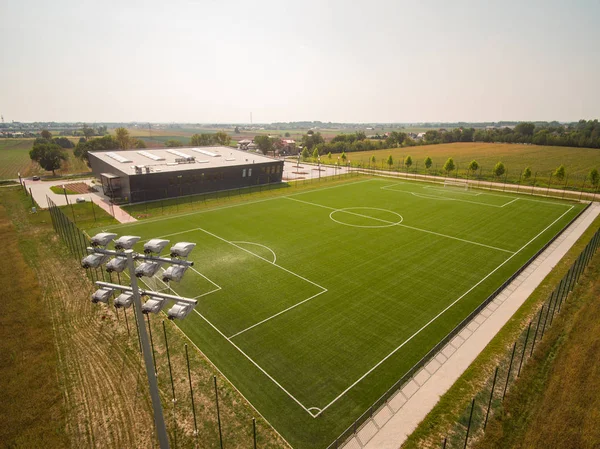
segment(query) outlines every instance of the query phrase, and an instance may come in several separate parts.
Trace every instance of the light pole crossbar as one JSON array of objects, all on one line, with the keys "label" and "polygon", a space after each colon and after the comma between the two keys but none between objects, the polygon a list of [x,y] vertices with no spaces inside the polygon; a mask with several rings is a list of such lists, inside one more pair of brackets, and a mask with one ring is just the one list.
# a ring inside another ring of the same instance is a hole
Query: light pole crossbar
[{"label": "light pole crossbar", "polygon": [[[193,299],[157,292],[139,289],[140,296],[147,296],[156,297],[168,300],[172,300],[196,306],[198,301]],[[118,284],[109,283],[101,281],[96,281],[96,285],[129,292],[133,292],[133,289],[130,287]]]}]

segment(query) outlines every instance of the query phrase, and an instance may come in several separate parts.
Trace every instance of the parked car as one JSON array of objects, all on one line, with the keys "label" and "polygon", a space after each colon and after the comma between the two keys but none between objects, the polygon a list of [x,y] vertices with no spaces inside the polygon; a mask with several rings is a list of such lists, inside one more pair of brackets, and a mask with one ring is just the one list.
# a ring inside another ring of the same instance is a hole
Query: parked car
[{"label": "parked car", "polygon": [[32,177],[33,182],[34,181],[38,181],[40,180],[40,176],[35,175],[35,176]]},{"label": "parked car", "polygon": [[77,199],[76,197],[76,203],[85,203],[86,201],[86,199],[82,197],[78,197]]}]

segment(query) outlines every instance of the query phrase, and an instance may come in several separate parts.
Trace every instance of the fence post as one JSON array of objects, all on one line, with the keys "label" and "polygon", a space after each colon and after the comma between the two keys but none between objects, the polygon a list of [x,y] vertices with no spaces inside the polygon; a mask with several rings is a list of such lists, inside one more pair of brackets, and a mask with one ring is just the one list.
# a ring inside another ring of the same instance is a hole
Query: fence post
[{"label": "fence post", "polygon": [[466,449],[468,443],[468,439],[470,430],[473,413],[474,410],[475,398],[473,398],[472,403],[472,405],[469,420],[466,433],[465,441],[464,445],[464,449]]},{"label": "fence post", "polygon": [[509,383],[512,366],[515,352],[516,350],[516,344],[517,342],[515,341],[512,352],[511,359],[508,370],[507,378],[502,398],[504,400],[507,389]]},{"label": "fence post", "polygon": [[217,381],[216,376],[213,376],[215,392],[216,404],[218,423],[219,434],[220,442],[220,448],[223,449],[223,443],[221,425],[220,414],[218,396]]},{"label": "fence post", "polygon": [[173,376],[172,375],[172,368],[170,359],[170,355],[167,336],[165,321],[163,320],[162,322],[164,334],[166,351],[168,360],[169,371],[171,380],[172,392],[172,402],[175,403],[176,401],[174,386]]},{"label": "fence post", "polygon": [[495,372],[491,391],[485,418],[483,430],[485,431],[487,425],[489,414],[491,407],[496,381],[498,373],[499,368],[497,365]]},{"label": "fence post", "polygon": [[562,287],[563,287],[564,279],[564,277],[560,282],[558,287],[556,297],[554,303],[554,305],[550,319],[550,321],[549,325],[551,326],[553,321],[553,318],[555,314],[557,307],[557,303],[558,303]]},{"label": "fence post", "polygon": [[189,361],[188,348],[187,344],[184,344],[187,364],[188,377],[190,389],[191,402],[192,406],[192,410],[194,422],[194,430],[193,434],[197,437],[198,433],[197,426],[197,421],[194,401],[193,390],[191,376],[190,363]]},{"label": "fence post", "polygon": [[545,319],[544,324],[542,328],[541,338],[542,340],[545,333],[545,330],[548,319],[548,318],[552,304],[553,298],[554,300],[554,296],[555,290],[550,296],[548,303],[548,305]]},{"label": "fence post", "polygon": [[532,356],[536,341],[539,328],[541,320],[541,318],[545,304],[543,304],[541,309],[540,310],[539,315],[538,322],[536,326],[536,329],[532,343],[532,349],[531,347],[530,357]]},{"label": "fence post", "polygon": [[252,418],[253,430],[253,448],[256,449],[257,449],[257,445],[256,428],[256,421],[254,417]]},{"label": "fence post", "polygon": [[520,373],[522,366],[526,350],[527,342],[528,344],[528,339],[532,323],[532,321],[530,321],[528,327],[525,340],[521,359],[519,365],[517,376],[518,378],[520,375]]}]

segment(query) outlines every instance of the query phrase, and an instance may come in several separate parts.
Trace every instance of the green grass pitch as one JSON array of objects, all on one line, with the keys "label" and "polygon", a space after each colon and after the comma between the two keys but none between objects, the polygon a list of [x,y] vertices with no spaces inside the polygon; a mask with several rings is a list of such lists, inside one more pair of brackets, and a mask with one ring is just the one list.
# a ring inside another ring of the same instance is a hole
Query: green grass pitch
[{"label": "green grass pitch", "polygon": [[326,447],[419,359],[583,209],[583,205],[534,197],[448,187],[425,183],[369,178],[316,190],[233,205],[195,213],[111,227],[115,233],[198,243],[192,257],[196,266],[173,291],[199,300],[196,311],[177,324],[189,337],[295,448]]}]

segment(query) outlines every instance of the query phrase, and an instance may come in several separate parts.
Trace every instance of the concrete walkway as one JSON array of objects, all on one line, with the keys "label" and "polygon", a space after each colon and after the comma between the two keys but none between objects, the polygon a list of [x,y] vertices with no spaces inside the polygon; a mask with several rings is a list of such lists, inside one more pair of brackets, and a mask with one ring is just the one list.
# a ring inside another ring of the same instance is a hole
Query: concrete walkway
[{"label": "concrete walkway", "polygon": [[451,341],[424,367],[418,372],[383,406],[342,446],[346,449],[398,449],[406,439],[433,408],[441,397],[456,381],[555,266],[600,213],[600,203],[594,203],[558,238],[486,307]]},{"label": "concrete walkway", "polygon": [[66,199],[64,194],[58,194],[51,191],[50,187],[55,186],[59,186],[82,182],[93,187],[93,178],[87,178],[85,179],[46,181],[34,181],[30,179],[24,180],[27,190],[31,189],[31,193],[36,203],[42,208],[48,208],[47,197],[58,206],[63,206],[67,205],[67,198],[69,203],[74,201],[78,198],[83,198],[87,201],[93,202],[121,223],[126,223],[138,221],[117,205],[111,204],[107,197],[100,192],[89,192],[84,194],[68,195]]}]

